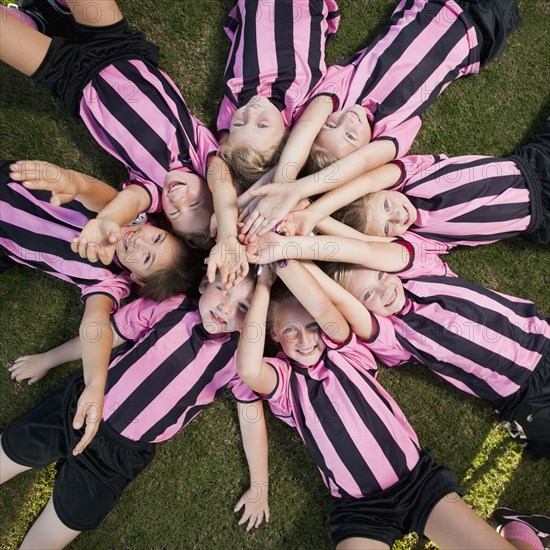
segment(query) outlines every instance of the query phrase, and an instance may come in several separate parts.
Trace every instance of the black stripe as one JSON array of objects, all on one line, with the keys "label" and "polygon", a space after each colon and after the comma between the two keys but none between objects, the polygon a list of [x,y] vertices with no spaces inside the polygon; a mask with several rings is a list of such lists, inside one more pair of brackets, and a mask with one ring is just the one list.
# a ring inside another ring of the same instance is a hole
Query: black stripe
[{"label": "black stripe", "polygon": [[310,378],[306,378],[309,398],[312,405],[316,420],[322,427],[327,437],[331,442],[341,461],[356,482],[362,494],[368,494],[380,490],[380,485],[360,451],[354,443],[335,406],[326,393],[322,382]]},{"label": "black stripe", "polygon": [[494,161],[494,157],[483,157],[474,160],[462,163],[455,163],[449,164],[434,172],[430,168],[430,173],[425,177],[416,181],[408,183],[405,185],[402,192],[406,194],[408,193],[413,189],[436,178],[441,179],[448,174],[450,174],[475,167],[492,163]]},{"label": "black stripe", "polygon": [[[146,173],[131,160],[127,154],[125,149],[106,129],[88,108],[87,115],[93,120],[97,130],[95,131],[100,131],[105,140],[109,142],[111,147],[117,154],[121,158],[127,169],[129,169],[136,174],[140,175],[142,179],[149,182],[153,182],[153,178]],[[98,142],[103,147],[105,146],[100,142]],[[95,136],[93,136],[95,140]]]},{"label": "black stripe", "polygon": [[[539,340],[540,335],[527,334],[522,330],[510,322],[507,316],[465,299],[451,296],[436,296],[422,297],[414,295],[413,300],[420,304],[429,304],[438,303],[446,312],[452,312],[468,319],[476,327],[486,328],[517,343],[527,350],[532,351],[537,351],[541,348]],[[435,321],[436,326],[441,327],[441,331],[438,339],[434,337],[437,341],[444,340],[447,336],[453,337],[454,333]],[[483,354],[488,352],[482,352],[485,348],[480,346],[479,350],[471,349],[473,358],[476,351],[480,352],[475,360],[479,364],[484,364]],[[469,332],[473,327],[465,327],[465,332]],[[469,353],[461,353],[461,355],[469,356]],[[467,342],[472,342],[467,338],[463,338]],[[508,362],[507,358],[502,358],[503,361]],[[472,290],[476,290],[475,286]]]},{"label": "black stripe", "polygon": [[290,89],[296,78],[296,53],[294,47],[294,16],[292,3],[280,2],[274,2],[275,14],[275,22],[274,31],[276,55],[277,59],[278,74],[272,86],[271,102],[281,111],[284,109],[286,92]]},{"label": "black stripe", "polygon": [[199,126],[205,126],[194,118],[187,107],[181,95],[172,85],[167,79],[167,76],[162,73],[158,68],[147,65],[148,71],[156,76],[160,82],[164,92],[172,101],[175,105],[177,110],[177,115],[172,114],[176,122],[176,127],[183,128],[185,139],[177,132],[178,142],[181,146],[179,155],[180,159],[183,157],[189,158],[189,150],[197,151],[197,143],[194,124],[195,123]]},{"label": "black stripe", "polygon": [[[444,7],[437,4],[438,10],[425,8],[429,3],[420,12],[415,15],[415,19],[405,26],[391,44],[377,60],[376,65],[358,97],[353,102],[361,105],[363,101],[395,64],[396,60],[400,59],[404,53],[417,38],[420,33],[424,30]],[[395,82],[395,88],[394,93],[404,96],[405,91],[410,98],[409,89],[402,90],[402,84]],[[389,25],[379,36],[376,42],[387,34],[391,27]],[[386,104],[386,100],[384,100],[384,105]],[[368,50],[372,49],[371,45]],[[433,70],[433,65],[430,65]]]},{"label": "black stripe", "polygon": [[[455,178],[452,171],[447,179],[451,182],[449,186],[440,176],[437,171],[429,181],[432,182],[436,180],[435,184],[441,189],[441,192],[426,198],[422,197],[407,195],[417,209],[429,211],[439,210],[462,204],[466,204],[479,198],[486,197],[500,196],[509,189],[525,189],[525,183],[522,177],[518,175],[487,177],[481,175],[477,178],[471,178],[467,183],[458,186],[454,186]],[[463,170],[457,170],[454,174],[458,174]],[[528,199],[524,204],[529,205]],[[404,188],[403,192],[407,194]]]},{"label": "black stripe", "polygon": [[491,205],[485,206],[474,211],[468,212],[452,220],[455,223],[467,222],[482,223],[493,223],[505,221],[511,222],[514,220],[524,218],[530,215],[530,206],[529,202],[522,202],[520,203],[514,203]]},{"label": "black stripe", "polygon": [[224,26],[226,26],[231,30],[235,32],[232,48],[226,69],[224,74],[222,87],[224,96],[228,97],[233,104],[238,107],[238,103],[231,89],[228,85],[228,82],[235,77],[234,66],[235,68],[236,56],[240,42],[242,33],[243,22],[242,24],[242,17],[237,4],[236,13],[236,19],[228,17]]},{"label": "black stripe", "polygon": [[[170,159],[170,151],[166,143],[161,138],[137,112],[133,110],[127,102],[114,90],[107,83],[99,73],[94,80],[94,86],[98,99],[109,112],[111,117],[119,122],[132,135],[138,140],[144,148],[152,154],[159,164],[161,164],[168,172]],[[125,150],[123,158],[128,159],[126,164],[133,165],[128,155]]]},{"label": "black stripe", "polygon": [[[246,10],[244,24],[244,34],[243,38],[244,42],[242,51],[243,55],[242,65],[243,71],[243,85],[238,98],[238,107],[244,106],[255,95],[260,84],[259,73],[259,64],[257,48],[256,23],[258,4],[258,0],[246,1]],[[264,17],[265,13],[260,15]]]},{"label": "black stripe", "polygon": [[[53,275],[61,273],[69,278],[74,284],[87,286],[96,284],[105,278],[71,276],[64,272],[56,269],[56,263],[61,259],[82,264],[88,267],[91,273],[98,269],[98,265],[91,262],[87,259],[82,258],[76,253],[72,252],[69,241],[46,235],[39,234],[24,228],[2,221],[0,233],[14,242],[18,246],[27,251],[23,254],[0,245],[11,256],[15,256],[36,268]],[[123,271],[114,262],[106,266],[100,263],[99,268],[110,272],[115,277]]]},{"label": "black stripe", "polygon": [[[193,386],[166,415],[141,436],[141,440],[146,441],[152,441],[165,432],[167,428],[174,425],[187,409],[185,417],[181,425],[181,429],[190,421],[204,408],[210,403],[197,403],[197,399],[204,388],[211,384],[215,376],[225,368],[236,352],[238,338],[233,338],[227,342],[221,345],[216,355],[209,364],[207,368],[195,382]],[[196,356],[196,352],[191,355],[188,361],[185,356],[186,366],[194,360]],[[218,395],[224,388],[219,388],[215,393],[214,400]],[[187,349],[184,354],[187,355]],[[158,392],[153,393],[156,396]]]},{"label": "black stripe", "polygon": [[[177,106],[179,116],[184,118],[178,118],[168,106],[164,98],[155,86],[149,83],[146,78],[134,65],[127,61],[115,64],[116,68],[134,85],[146,96],[147,96],[163,116],[165,121],[174,129],[174,133],[178,144],[178,150],[185,158],[189,158],[189,152],[190,142],[194,140],[194,130],[192,122],[187,121],[191,116],[186,106],[182,105],[183,101],[173,90],[163,74],[157,69],[146,65],[147,70],[161,82],[164,91],[174,102]],[[170,151],[169,144],[164,142],[165,136],[159,136],[162,144],[161,155],[168,154],[168,163],[165,167],[168,172],[170,169]],[[157,156],[157,151],[148,149],[149,152],[156,160]],[[182,128],[183,124],[187,133],[184,135]],[[152,128],[151,131],[158,135]],[[191,133],[188,132],[189,127]]]},{"label": "black stripe", "polygon": [[489,244],[495,241],[503,240],[517,236],[520,234],[517,230],[515,231],[487,234],[480,234],[458,235],[425,231],[421,228],[415,228],[410,229],[411,231],[426,238],[444,243],[457,243],[457,241],[464,242],[470,242],[475,244],[484,243]]},{"label": "black stripe", "polygon": [[[120,357],[120,361],[115,365],[109,368],[107,378],[105,389],[105,395],[116,385],[127,370],[144,355],[151,348],[179,323],[183,320],[186,315],[196,309],[187,297],[175,309],[167,312],[165,316],[154,325],[153,330],[147,336],[137,343],[133,344],[131,348],[115,349],[114,353],[111,357],[111,362]],[[116,331],[120,333],[127,332],[120,327]],[[116,317],[113,317],[113,321],[116,326]],[[125,340],[129,337],[124,336]]]},{"label": "black stripe", "polygon": [[[365,398],[357,386],[350,381],[346,373],[341,370],[335,363],[329,360],[327,355],[325,362],[325,366],[334,373],[357,413],[366,427],[372,434],[386,458],[399,478],[408,472],[406,456],[398,441],[396,441],[393,434],[385,425],[380,418],[376,411]],[[363,373],[357,369],[357,371],[365,382],[376,395],[384,404],[389,412],[393,415],[393,407],[380,395],[376,384]]]},{"label": "black stripe", "polygon": [[402,9],[402,10],[398,11],[394,11],[390,19],[390,25],[396,25],[400,20],[402,18],[406,11],[408,11],[414,7],[415,1],[416,0],[407,0]]},{"label": "black stripe", "polygon": [[[297,377],[297,372],[291,372],[290,385],[293,403],[295,404],[295,409],[298,416],[294,418],[297,426],[308,451],[317,465],[323,476],[328,487],[331,480],[337,486],[335,477],[333,473],[327,465],[323,455],[306,423],[306,418],[303,412],[302,404],[300,400],[300,392]],[[348,494],[342,489],[339,489],[343,496]]]},{"label": "black stripe", "polygon": [[420,350],[412,345],[407,338],[405,338],[396,331],[396,337],[402,346],[411,353],[418,361],[426,366],[436,374],[441,374],[451,379],[464,383],[479,397],[486,400],[491,401],[503,397],[493,390],[490,385],[483,380],[475,377],[470,377],[465,381],[465,375],[463,370],[449,363],[438,360],[432,355],[423,350]]},{"label": "black stripe", "polygon": [[[378,123],[385,118],[400,110],[415,93],[420,89],[441,65],[458,42],[464,38],[465,32],[464,23],[458,18],[425,56],[400,82],[394,82],[394,89],[383,101],[379,106],[375,114],[374,124]],[[416,112],[419,116],[426,110],[439,94],[445,82],[441,81],[430,93],[430,96],[419,106]],[[419,34],[426,27],[414,25]],[[425,19],[426,15],[420,12],[418,19]]]},{"label": "black stripe", "polygon": [[[61,220],[58,216],[50,214],[45,208],[51,208],[50,204],[51,192],[43,190],[29,190],[24,187],[21,182],[17,182],[10,180],[7,183],[12,185],[4,185],[0,186],[0,202],[7,203],[19,210],[26,212],[46,221],[73,229],[78,232],[82,231],[83,225],[76,225],[65,220]],[[63,210],[76,212],[87,218],[87,220],[95,218],[98,214],[89,210],[78,200],[74,200],[54,208],[59,209],[60,215]],[[44,208],[28,199],[23,193],[30,193],[36,199],[44,204]],[[21,194],[14,185],[19,186],[23,192]]]},{"label": "black stripe", "polygon": [[417,280],[431,282],[442,283],[446,285],[451,286],[466,288],[485,296],[510,309],[517,315],[526,319],[537,317],[544,321],[544,317],[539,314],[534,303],[530,302],[519,302],[513,301],[498,293],[485,287],[464,279],[457,277],[427,276]]},{"label": "black stripe", "polygon": [[323,15],[323,0],[310,0],[309,4],[311,20],[310,25],[310,38],[308,52],[308,64],[311,74],[311,78],[306,96],[309,93],[322,77],[322,72],[320,67],[322,62],[320,45],[323,39],[321,31],[321,25],[324,20]]}]

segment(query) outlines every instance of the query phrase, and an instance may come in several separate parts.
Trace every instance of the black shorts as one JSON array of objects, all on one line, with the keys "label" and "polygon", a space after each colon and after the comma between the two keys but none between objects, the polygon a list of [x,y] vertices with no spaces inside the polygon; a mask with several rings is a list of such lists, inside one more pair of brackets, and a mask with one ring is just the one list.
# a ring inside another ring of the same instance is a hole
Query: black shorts
[{"label": "black shorts", "polygon": [[11,423],[2,434],[2,446],[7,456],[16,463],[30,467],[41,467],[56,461],[56,474],[53,492],[53,501],[56,513],[62,522],[71,529],[78,531],[92,530],[98,525],[117,503],[124,489],[153,459],[155,452],[155,444],[129,440],[115,431],[102,421],[95,437],[80,455],[72,456],[72,450],[83,435],[83,430],[73,430],[72,425],[78,400],[84,386],[81,372],[68,378],[31,410]]},{"label": "black shorts", "polygon": [[449,494],[461,492],[454,474],[451,470],[436,464],[430,452],[423,452],[416,466],[407,476],[387,490],[361,498],[344,497],[340,498],[331,497],[329,503],[329,526],[332,539],[335,545],[350,537],[358,537],[381,541],[391,546],[396,539],[410,532],[416,532],[422,535],[429,516],[437,503]]},{"label": "black shorts", "polygon": [[71,114],[78,116],[83,89],[99,71],[118,60],[138,59],[156,67],[158,63],[158,47],[147,41],[142,33],[129,27],[126,20],[122,20],[112,25],[103,27],[90,27],[76,23],[76,42],[62,37],[54,37],[43,61],[31,78],[40,84],[45,86],[55,95],[61,98],[64,105]]},{"label": "black shorts", "polygon": [[502,427],[506,428],[517,442],[525,448],[527,453],[534,458],[550,457],[550,345],[548,345],[538,365],[522,386],[513,394],[505,398],[492,402],[496,416]]},{"label": "black shorts", "polygon": [[524,177],[530,195],[531,221],[529,226],[523,234],[524,238],[535,244],[550,244],[550,119],[546,119],[529,143],[520,147],[507,157],[515,163]]}]

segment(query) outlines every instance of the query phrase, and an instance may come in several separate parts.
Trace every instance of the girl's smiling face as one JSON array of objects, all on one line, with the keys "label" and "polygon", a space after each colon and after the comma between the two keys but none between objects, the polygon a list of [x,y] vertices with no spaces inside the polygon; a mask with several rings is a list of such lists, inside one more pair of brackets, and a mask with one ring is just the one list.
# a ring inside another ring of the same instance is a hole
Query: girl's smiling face
[{"label": "girl's smiling face", "polygon": [[333,156],[338,159],[342,158],[370,142],[371,138],[371,128],[364,109],[359,105],[355,105],[345,110],[333,112],[327,119],[323,127],[315,139],[315,144],[327,151]]},{"label": "girl's smiling face", "polygon": [[173,263],[178,251],[177,238],[166,231],[148,224],[141,225],[125,226],[121,227],[122,238],[116,245],[116,255],[121,264],[132,273],[134,280],[138,281],[146,278],[157,271],[169,267]]},{"label": "girl's smiling face", "polygon": [[285,128],[284,121],[280,112],[268,99],[262,96],[256,95],[251,98],[246,105],[236,110],[232,117],[228,136],[224,144],[233,147],[244,146],[249,147],[262,154],[268,155],[275,152],[285,134]]},{"label": "girl's smiling face", "polygon": [[327,346],[320,336],[320,327],[314,319],[299,302],[292,300],[287,300],[283,302],[275,304],[273,309],[271,335],[272,339],[279,344],[286,356],[304,366],[310,366],[316,364]]},{"label": "girl's smiling face", "polygon": [[412,225],[416,222],[417,216],[417,211],[410,201],[403,193],[385,190],[370,194],[365,202],[365,212],[366,224],[364,232],[368,235],[387,237],[395,237],[403,234]]},{"label": "girl's smiling face", "polygon": [[193,173],[180,170],[173,170],[167,173],[162,190],[162,207],[169,222],[176,232],[183,235],[208,229],[213,212],[213,202],[212,195],[205,180]]},{"label": "girl's smiling face", "polygon": [[354,296],[371,312],[384,317],[395,314],[402,310],[405,304],[405,295],[403,285],[401,279],[396,275],[364,268],[354,268],[350,273],[345,286],[348,291]]}]

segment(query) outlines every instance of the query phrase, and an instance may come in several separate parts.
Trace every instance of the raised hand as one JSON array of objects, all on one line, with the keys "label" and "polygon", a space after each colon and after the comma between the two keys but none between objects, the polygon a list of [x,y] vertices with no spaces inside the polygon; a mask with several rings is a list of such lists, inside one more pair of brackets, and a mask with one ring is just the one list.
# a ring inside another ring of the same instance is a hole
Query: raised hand
[{"label": "raised hand", "polygon": [[220,241],[212,248],[209,256],[206,261],[207,265],[207,278],[210,283],[215,282],[216,270],[220,270],[221,281],[223,290],[226,290],[240,283],[248,273],[249,267],[244,247],[238,241],[235,237],[230,237]]},{"label": "raised hand", "polygon": [[271,183],[249,192],[253,196],[262,198],[254,207],[246,217],[241,233],[247,234],[250,239],[253,235],[261,236],[271,229],[278,223],[285,218],[290,211],[297,205],[301,198],[298,188],[295,184],[275,183]]},{"label": "raised hand", "polygon": [[47,162],[33,160],[17,161],[16,163],[10,165],[10,176],[12,180],[22,182],[23,186],[31,190],[46,190],[51,192],[52,196],[49,202],[55,207],[73,200],[80,191],[77,178],[74,171],[62,168],[54,164]]},{"label": "raised hand", "polygon": [[111,220],[95,218],[89,221],[83,229],[79,236],[74,238],[71,244],[71,249],[83,258],[87,258],[92,262],[97,262],[99,260],[106,265],[110,264],[115,254],[115,245],[121,238],[121,230],[119,224]]}]

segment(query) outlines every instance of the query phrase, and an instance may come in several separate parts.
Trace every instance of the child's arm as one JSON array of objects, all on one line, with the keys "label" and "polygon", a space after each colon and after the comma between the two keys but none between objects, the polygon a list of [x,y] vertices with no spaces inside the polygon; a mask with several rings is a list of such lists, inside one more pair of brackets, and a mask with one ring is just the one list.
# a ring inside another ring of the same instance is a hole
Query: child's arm
[{"label": "child's arm", "polygon": [[331,97],[327,95],[319,95],[312,100],[307,107],[292,130],[286,143],[275,171],[273,179],[274,182],[289,183],[293,183],[306,162],[315,139],[333,110],[333,101]]},{"label": "child's arm", "polygon": [[[50,370],[66,363],[76,361],[82,359],[82,345],[80,337],[78,336],[52,349],[42,353],[26,356],[22,356],[16,359],[11,367],[8,368],[11,378],[17,382],[28,380],[28,384],[31,385],[43,378]],[[116,331],[113,330],[113,348],[117,347],[125,342]]]},{"label": "child's arm", "polygon": [[343,223],[329,216],[325,218],[316,224],[315,228],[320,234],[355,239],[357,239],[368,242],[381,242],[390,243],[394,241],[395,237],[383,237],[366,235]]},{"label": "child's arm", "polygon": [[320,269],[314,262],[304,262],[303,264],[306,268],[315,278],[331,301],[343,315],[354,333],[362,339],[367,341],[372,339],[376,330],[372,316],[367,314],[364,305],[360,303],[357,299]]},{"label": "child's arm", "polygon": [[370,242],[329,235],[285,237],[274,233],[269,233],[247,245],[247,255],[252,263],[264,264],[284,259],[293,260],[337,261],[347,263],[359,264],[372,269],[387,272],[398,272],[407,268],[410,262],[410,254],[409,249],[395,242]]},{"label": "child's arm", "polygon": [[345,317],[331,300],[327,299],[327,295],[315,278],[304,266],[301,262],[289,262],[287,266],[277,268],[278,275],[288,288],[315,320],[323,332],[336,342],[344,342],[349,338],[350,328]]},{"label": "child's arm", "polygon": [[[266,321],[269,303],[271,286],[273,281],[268,268],[264,267],[257,281],[256,287],[243,326],[237,349],[236,362],[237,372],[244,383],[254,391],[268,396],[276,388],[277,378],[275,370],[268,364],[263,361],[263,356],[265,343]],[[256,338],[248,338],[248,334],[255,334]]]},{"label": "child's arm", "polygon": [[53,206],[58,206],[78,198],[87,209],[98,213],[117,196],[117,191],[106,183],[89,176],[70,169],[64,169],[52,163],[32,160],[16,162],[10,166],[10,177],[15,181],[21,181],[25,187],[31,190],[50,190],[52,194],[50,201]]},{"label": "child's arm", "polygon": [[224,289],[230,288],[240,282],[248,274],[248,265],[242,246],[237,239],[237,222],[238,214],[236,193],[229,170],[224,160],[214,155],[209,161],[207,176],[208,184],[213,196],[214,208],[217,221],[217,241],[210,253],[208,260],[207,276],[210,283],[215,281],[216,270],[220,271],[222,285]]},{"label": "child's arm", "polygon": [[114,199],[101,210],[95,219],[90,220],[83,229],[79,236],[75,238],[71,244],[72,250],[80,254],[83,258],[87,257],[90,261],[95,262],[99,259],[105,265],[110,264],[115,253],[115,245],[121,238],[120,226],[130,223],[142,212],[149,208],[151,199],[148,193],[142,186],[135,184],[130,184],[116,195]]},{"label": "child's arm", "polygon": [[248,522],[246,530],[248,531],[254,527],[258,527],[264,519],[269,523],[268,490],[268,446],[267,433],[263,411],[263,404],[260,400],[253,403],[238,403],[239,422],[244,449],[250,473],[250,487],[240,499],[233,510],[237,513],[244,505],[244,511],[238,523],[240,525]]},{"label": "child's arm", "polygon": [[[277,183],[266,185],[252,192],[252,196],[265,197],[249,215],[241,232],[251,236],[255,234],[262,235],[285,217],[302,199],[327,192],[339,187],[388,162],[394,158],[395,147],[391,141],[385,140],[379,140],[368,144],[362,148],[339,160],[320,171],[300,179],[293,184]],[[365,188],[363,195],[369,193],[371,189]],[[365,155],[366,147],[369,147],[369,155]],[[374,163],[371,157],[376,158]],[[269,201],[264,200],[269,196]]]}]

